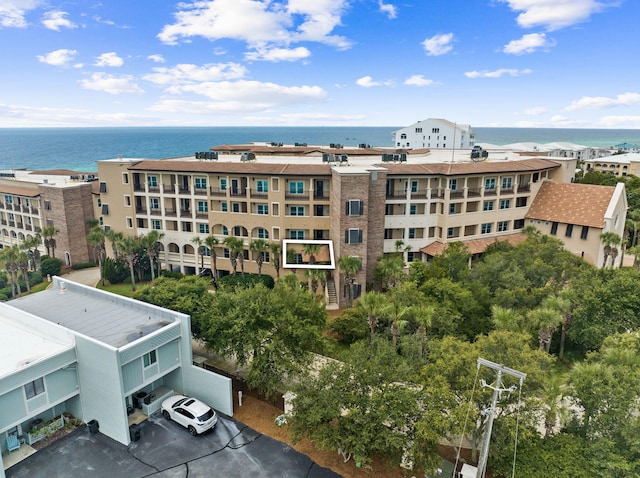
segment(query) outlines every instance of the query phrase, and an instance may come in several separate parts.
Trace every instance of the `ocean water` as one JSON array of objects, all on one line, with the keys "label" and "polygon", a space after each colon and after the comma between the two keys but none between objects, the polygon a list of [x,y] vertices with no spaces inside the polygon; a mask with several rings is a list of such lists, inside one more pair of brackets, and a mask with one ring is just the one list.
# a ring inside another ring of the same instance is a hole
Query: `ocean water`
[{"label": "ocean water", "polygon": [[[96,160],[116,158],[119,154],[124,157],[156,159],[185,156],[223,144],[235,144],[256,141],[264,142],[303,143],[322,145],[337,143],[352,146],[364,143],[374,146],[392,146],[392,133],[400,127],[142,127],[108,128],[0,128],[0,170],[24,168],[33,170],[63,168],[78,171],[97,171]],[[640,130],[516,128],[491,128],[473,127],[476,134],[476,142],[502,145],[519,142],[533,142],[544,143],[560,141],[605,148],[624,142],[640,144]]]}]

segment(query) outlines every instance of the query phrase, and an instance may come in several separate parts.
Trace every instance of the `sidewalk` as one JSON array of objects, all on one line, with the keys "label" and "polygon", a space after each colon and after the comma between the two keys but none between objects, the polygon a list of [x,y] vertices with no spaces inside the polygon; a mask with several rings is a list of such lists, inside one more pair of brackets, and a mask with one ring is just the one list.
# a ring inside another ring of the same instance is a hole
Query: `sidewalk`
[{"label": "sidewalk", "polygon": [[78,270],[71,270],[62,277],[69,280],[85,285],[92,287],[96,286],[100,280],[100,271],[98,267],[91,268],[84,269]]}]

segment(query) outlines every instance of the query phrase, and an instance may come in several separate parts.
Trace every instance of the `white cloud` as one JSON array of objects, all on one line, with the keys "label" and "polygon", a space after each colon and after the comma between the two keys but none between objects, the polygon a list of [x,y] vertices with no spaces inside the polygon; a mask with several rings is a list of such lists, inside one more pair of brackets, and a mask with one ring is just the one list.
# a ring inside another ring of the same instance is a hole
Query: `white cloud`
[{"label": "white cloud", "polygon": [[439,34],[434,36],[426,39],[421,43],[426,52],[430,56],[438,56],[443,55],[451,51],[453,47],[452,42],[454,38],[453,33],[449,33],[445,34]]},{"label": "white cloud", "polygon": [[102,67],[118,67],[122,66],[124,62],[122,58],[118,56],[115,52],[109,52],[99,55],[96,59],[95,66]]},{"label": "white cloud", "polygon": [[64,49],[60,49],[58,50],[52,51],[44,55],[37,55],[37,59],[41,62],[54,66],[70,66],[70,64],[78,53],[76,50]]},{"label": "white cloud", "polygon": [[179,39],[186,41],[193,37],[202,37],[212,40],[227,38],[246,42],[250,47],[273,45],[288,45],[293,42],[310,41],[328,44],[341,48],[349,48],[351,44],[344,38],[330,33],[340,24],[342,16],[348,5],[348,0],[290,0],[284,3],[267,0],[202,0],[192,3],[178,3],[179,10],[174,14],[175,22],[164,26],[158,37],[163,42],[169,44],[177,44]]},{"label": "white cloud", "polygon": [[102,72],[92,73],[90,79],[81,80],[81,87],[85,89],[101,91],[116,95],[127,93],[141,94],[145,92],[134,82],[133,76],[127,75],[118,77]]},{"label": "white cloud", "polygon": [[524,28],[529,28],[537,26],[542,26],[551,31],[573,25],[587,20],[592,14],[600,12],[609,6],[614,6],[620,3],[618,0],[606,0],[602,1],[594,0],[498,0],[503,3],[507,3],[510,9],[516,12],[520,12],[517,18],[517,23]]},{"label": "white cloud", "polygon": [[531,116],[535,116],[540,115],[546,113],[547,109],[543,107],[533,107],[524,111],[522,114]]},{"label": "white cloud", "polygon": [[388,17],[390,19],[395,19],[397,16],[397,9],[395,5],[391,4],[385,4],[382,0],[378,0],[378,1],[380,12],[385,13]]},{"label": "white cloud", "polygon": [[144,76],[143,79],[159,85],[176,85],[189,84],[197,82],[229,80],[239,79],[245,76],[246,72],[246,68],[240,64],[234,63],[221,63],[217,64],[208,64],[201,66],[190,64],[179,64],[172,68],[160,67],[153,68],[153,73]]},{"label": "white cloud", "polygon": [[44,18],[42,22],[45,27],[52,30],[59,31],[62,27],[71,29],[72,28],[76,28],[77,26],[65,17],[69,14],[63,11],[52,11],[45,13]]},{"label": "white cloud", "polygon": [[550,47],[555,45],[555,41],[547,39],[545,33],[534,33],[523,35],[519,40],[513,40],[503,47],[503,52],[507,54],[514,54],[516,55],[535,52],[537,49]]},{"label": "white cloud", "polygon": [[414,86],[428,86],[434,84],[434,81],[430,79],[426,79],[423,75],[412,75],[411,77],[407,78],[404,82],[405,85]]},{"label": "white cloud", "polygon": [[147,56],[147,60],[148,59],[156,63],[164,63],[165,61],[164,57],[162,55],[158,54],[154,54]]},{"label": "white cloud", "polygon": [[255,51],[245,53],[245,58],[250,61],[268,61],[272,62],[289,61],[295,61],[307,58],[312,54],[306,47],[298,47],[293,49],[279,48],[266,49],[260,48]]},{"label": "white cloud", "polygon": [[581,109],[599,109],[610,108],[620,106],[628,106],[640,104],[640,93],[634,93],[629,92],[620,94],[613,98],[607,97],[590,97],[586,96],[578,100],[572,102],[565,110],[570,111]]},{"label": "white cloud", "polygon": [[31,10],[35,9],[45,2],[42,0],[2,0],[0,3],[0,26],[5,27],[25,28],[28,24],[25,15]]},{"label": "white cloud", "polygon": [[371,76],[365,76],[356,80],[356,85],[367,88],[371,87],[380,86],[393,86],[394,84],[393,80],[378,81],[374,81]]},{"label": "white cloud", "polygon": [[640,129],[640,116],[605,116],[598,121],[598,125],[607,128],[619,128]]},{"label": "white cloud", "polygon": [[506,69],[502,68],[497,70],[491,71],[486,70],[480,71],[475,71],[465,72],[465,76],[469,78],[499,78],[505,75],[515,77],[529,74],[533,71],[530,69],[525,69],[521,70],[515,69]]}]

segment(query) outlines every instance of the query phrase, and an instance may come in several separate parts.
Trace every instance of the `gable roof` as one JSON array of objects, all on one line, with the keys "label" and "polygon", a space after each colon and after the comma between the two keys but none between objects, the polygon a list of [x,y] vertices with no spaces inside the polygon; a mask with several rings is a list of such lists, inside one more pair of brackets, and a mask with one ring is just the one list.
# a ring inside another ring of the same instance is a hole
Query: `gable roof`
[{"label": "gable roof", "polygon": [[572,183],[562,184],[547,182],[543,183],[530,208],[525,218],[600,228],[605,227],[605,215],[614,194],[615,187]]}]

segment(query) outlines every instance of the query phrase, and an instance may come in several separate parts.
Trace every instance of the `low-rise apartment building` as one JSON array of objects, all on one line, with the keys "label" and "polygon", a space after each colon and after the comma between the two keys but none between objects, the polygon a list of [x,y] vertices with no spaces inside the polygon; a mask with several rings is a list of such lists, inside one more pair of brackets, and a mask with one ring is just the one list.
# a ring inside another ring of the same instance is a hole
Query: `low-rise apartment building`
[{"label": "low-rise apartment building", "polygon": [[[0,176],[0,247],[20,244],[26,239],[33,236],[47,226],[54,226],[58,231],[54,238],[57,243],[53,253],[67,265],[89,261],[92,256],[86,240],[88,230],[87,221],[94,219],[96,210],[94,205],[98,200],[98,185],[93,174],[62,170],[40,171],[13,170],[4,172]],[[43,244],[39,249],[43,255],[46,250]]]},{"label": "low-rise apartment building", "polygon": [[[527,225],[527,215],[544,183],[567,184],[571,190],[577,159],[531,156],[504,150],[490,151],[487,158],[471,158],[470,150],[406,150],[402,152],[354,148],[354,154],[343,148],[337,153],[330,149],[285,147],[280,151],[259,152],[265,145],[237,145],[221,147],[207,159],[186,158],[166,160],[115,159],[98,162],[98,173],[105,192],[101,193],[103,225],[131,235],[147,233],[152,230],[163,232],[161,259],[165,268],[195,274],[202,268],[194,238],[212,235],[220,241],[215,253],[221,274],[231,271],[230,253],[223,242],[230,235],[244,240],[244,268],[249,272],[257,272],[256,258],[248,248],[252,240],[259,239],[282,244],[284,269],[302,274],[303,269],[320,267],[309,262],[302,250],[305,243],[326,246],[327,259],[321,267],[329,271],[329,283],[339,292],[336,299],[341,306],[345,301],[343,281],[337,262],[341,256],[359,256],[363,266],[356,278],[359,291],[373,281],[373,270],[381,254],[395,252],[400,240],[406,262],[428,260],[432,252],[453,241],[484,241],[513,236]],[[276,275],[269,252],[265,250],[263,272]],[[592,233],[588,239],[601,248],[599,237]],[[292,250],[295,259],[287,257]]]}]

